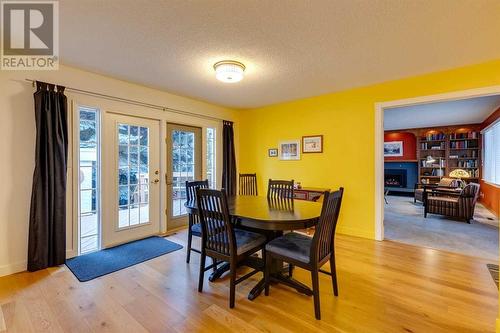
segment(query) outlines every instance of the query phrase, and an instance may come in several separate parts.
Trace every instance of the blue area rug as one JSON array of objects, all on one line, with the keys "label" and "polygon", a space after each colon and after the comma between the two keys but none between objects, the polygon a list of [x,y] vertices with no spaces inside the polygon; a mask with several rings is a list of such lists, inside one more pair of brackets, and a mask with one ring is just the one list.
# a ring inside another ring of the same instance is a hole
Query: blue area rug
[{"label": "blue area rug", "polygon": [[114,247],[88,254],[79,256],[66,261],[66,265],[70,269],[80,282],[85,282],[96,278],[134,265],[154,258],[183,248],[178,244],[157,236],[153,236],[145,239],[135,241]]}]

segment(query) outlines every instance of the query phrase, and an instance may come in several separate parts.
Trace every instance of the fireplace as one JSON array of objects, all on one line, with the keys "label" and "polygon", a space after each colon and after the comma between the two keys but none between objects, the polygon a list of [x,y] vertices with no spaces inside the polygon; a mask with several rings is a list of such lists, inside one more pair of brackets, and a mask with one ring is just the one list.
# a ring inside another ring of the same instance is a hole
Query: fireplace
[{"label": "fireplace", "polygon": [[407,184],[407,170],[403,169],[385,169],[384,174],[384,186],[387,187],[406,188]]}]

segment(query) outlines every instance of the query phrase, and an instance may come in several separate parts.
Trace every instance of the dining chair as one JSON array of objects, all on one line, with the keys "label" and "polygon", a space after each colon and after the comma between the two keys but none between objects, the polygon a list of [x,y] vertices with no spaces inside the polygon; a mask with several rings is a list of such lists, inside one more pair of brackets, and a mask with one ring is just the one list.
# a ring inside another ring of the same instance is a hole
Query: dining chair
[{"label": "dining chair", "polygon": [[[338,297],[338,289],[335,258],[334,238],[344,190],[342,187],[338,191],[330,192],[325,192],[323,202],[321,214],[313,237],[309,237],[305,235],[294,232],[288,233],[269,242],[266,246],[265,295],[269,296],[269,290],[271,262],[274,258],[302,268],[311,272],[315,314],[316,319],[321,319],[320,309],[319,288],[319,272],[327,274],[331,276],[334,295]],[[324,271],[320,268],[328,261],[330,260],[331,272]]]},{"label": "dining chair", "polygon": [[258,195],[257,184],[257,178],[256,173],[250,174],[241,174],[240,172],[239,177],[239,195],[249,195],[256,196]]},{"label": "dining chair", "polygon": [[[229,306],[233,309],[235,302],[235,286],[260,271],[263,271],[265,266],[265,249],[266,237],[258,233],[234,228],[231,221],[231,217],[229,213],[226,194],[224,190],[220,191],[208,189],[197,189],[197,203],[202,229],[202,243],[198,291],[202,293],[205,272],[214,266],[213,264],[205,268],[206,256],[210,257],[215,260],[228,262],[230,266],[230,293]],[[236,268],[252,255],[261,250],[263,251],[263,257],[264,265],[256,268],[242,277],[236,279]]]},{"label": "dining chair", "polygon": [[267,199],[278,199],[285,198],[290,199],[294,197],[294,180],[289,181],[283,180],[275,180],[269,179],[268,186]]},{"label": "dining chair", "polygon": [[[187,254],[186,263],[190,262],[191,251],[198,253],[201,253],[201,251],[197,249],[192,249],[192,237],[195,236],[201,238],[202,230],[198,214],[190,213],[188,215],[188,231]],[[188,202],[196,200],[196,189],[201,188],[209,189],[209,184],[207,179],[202,181],[186,181],[185,185],[186,187],[186,199]]]}]

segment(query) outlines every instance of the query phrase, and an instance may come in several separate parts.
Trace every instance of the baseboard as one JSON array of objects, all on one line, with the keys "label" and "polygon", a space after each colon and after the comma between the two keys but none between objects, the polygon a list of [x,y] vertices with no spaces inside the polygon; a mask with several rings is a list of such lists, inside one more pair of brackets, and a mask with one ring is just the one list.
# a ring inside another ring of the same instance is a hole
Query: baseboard
[{"label": "baseboard", "polygon": [[374,231],[370,231],[354,228],[342,226],[339,226],[337,232],[341,234],[358,237],[374,240],[375,236]]},{"label": "baseboard", "polygon": [[21,261],[19,262],[0,266],[0,277],[17,273],[24,271],[26,271],[27,267],[27,261]]},{"label": "baseboard", "polygon": [[[21,261],[19,262],[0,266],[0,277],[17,273],[22,272],[27,270],[27,261]],[[68,259],[76,256],[79,254],[75,251],[71,250],[67,250],[66,253],[66,258]]]}]

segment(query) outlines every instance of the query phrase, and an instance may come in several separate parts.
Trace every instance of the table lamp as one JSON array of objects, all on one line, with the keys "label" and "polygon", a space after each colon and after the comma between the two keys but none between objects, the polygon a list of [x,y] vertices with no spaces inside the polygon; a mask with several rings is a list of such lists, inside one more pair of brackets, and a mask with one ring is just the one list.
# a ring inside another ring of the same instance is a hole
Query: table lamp
[{"label": "table lamp", "polygon": [[449,173],[449,177],[456,178],[457,178],[460,180],[463,178],[470,178],[470,174],[466,170],[460,169],[455,169]]}]

